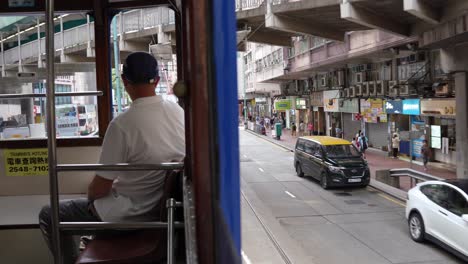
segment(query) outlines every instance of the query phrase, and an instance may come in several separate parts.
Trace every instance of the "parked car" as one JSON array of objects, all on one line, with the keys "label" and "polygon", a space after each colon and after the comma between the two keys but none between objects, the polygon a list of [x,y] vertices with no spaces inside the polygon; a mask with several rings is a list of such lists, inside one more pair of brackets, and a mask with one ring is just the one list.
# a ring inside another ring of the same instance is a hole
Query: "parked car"
[{"label": "parked car", "polygon": [[326,136],[307,136],[298,138],[295,149],[294,164],[298,177],[311,176],[319,180],[324,189],[336,186],[368,186],[370,179],[370,172],[367,163],[362,157],[361,153],[348,141],[343,139]]},{"label": "parked car", "polygon": [[417,242],[421,242],[425,240],[429,240],[439,245],[455,254],[468,262],[468,179],[456,179],[458,180],[436,181],[430,181],[419,184],[408,192],[408,200],[406,206],[406,216],[408,220],[409,232],[412,239]]}]

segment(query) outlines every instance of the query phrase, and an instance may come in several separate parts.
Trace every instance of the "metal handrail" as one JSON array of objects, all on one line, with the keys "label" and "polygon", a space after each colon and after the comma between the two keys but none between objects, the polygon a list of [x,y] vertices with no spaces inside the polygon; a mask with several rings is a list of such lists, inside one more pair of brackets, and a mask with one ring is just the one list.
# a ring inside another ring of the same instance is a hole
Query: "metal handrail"
[{"label": "metal handrail", "polygon": [[179,162],[171,162],[173,163],[149,164],[130,164],[126,163],[110,164],[60,164],[56,166],[57,171],[115,171],[155,171],[162,170],[160,171],[175,170],[180,170],[184,168],[184,164]]},{"label": "metal handrail", "polygon": [[441,181],[445,179],[439,177],[422,172],[407,168],[401,168],[399,169],[393,169],[389,170],[389,173],[391,177],[410,177],[410,188],[412,188],[418,184],[419,182],[432,181]]},{"label": "metal handrail", "polygon": [[[32,98],[44,98],[48,96],[45,94],[27,93],[25,94],[0,94],[0,99],[13,99]],[[80,96],[102,96],[104,92],[100,91],[96,91],[94,92],[63,92],[55,93],[55,96],[58,97]]]},{"label": "metal handrail", "polygon": [[409,176],[409,177],[417,179],[421,181],[429,181],[433,180],[438,181],[443,180],[445,179],[422,172],[407,168],[401,168],[399,169],[392,169],[389,171],[391,176],[397,177],[402,176]]},{"label": "metal handrail", "polygon": [[[144,229],[149,229],[168,228],[168,222],[60,222],[59,226],[61,230],[70,232],[85,231],[90,231],[113,230],[121,230]],[[174,221],[174,227],[179,228],[184,228],[184,222]]]}]

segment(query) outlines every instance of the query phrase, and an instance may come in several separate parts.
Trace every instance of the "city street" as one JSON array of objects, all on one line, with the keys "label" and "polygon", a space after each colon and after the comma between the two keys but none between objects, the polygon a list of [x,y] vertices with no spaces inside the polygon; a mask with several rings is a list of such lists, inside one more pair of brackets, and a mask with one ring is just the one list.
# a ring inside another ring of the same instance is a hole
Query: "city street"
[{"label": "city street", "polygon": [[296,176],[293,166],[293,152],[276,145],[248,132],[240,130],[240,148],[242,197],[243,259],[245,263],[304,263],[327,264],[381,264],[397,263],[401,264],[416,263],[439,264],[462,263],[449,253],[430,243],[420,244],[412,241],[408,233],[403,203],[372,188],[364,188],[323,190],[317,182],[310,178],[300,178]]}]

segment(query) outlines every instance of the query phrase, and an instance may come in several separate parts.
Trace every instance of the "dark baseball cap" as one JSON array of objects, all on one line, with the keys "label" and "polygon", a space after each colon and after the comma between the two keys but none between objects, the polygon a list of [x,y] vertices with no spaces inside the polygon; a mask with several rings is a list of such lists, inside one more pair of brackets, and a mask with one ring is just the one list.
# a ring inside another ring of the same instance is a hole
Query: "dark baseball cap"
[{"label": "dark baseball cap", "polygon": [[134,52],[127,57],[123,66],[123,77],[132,83],[137,84],[147,84],[154,83],[158,80],[159,76],[158,65],[157,60],[150,54],[146,52]]}]

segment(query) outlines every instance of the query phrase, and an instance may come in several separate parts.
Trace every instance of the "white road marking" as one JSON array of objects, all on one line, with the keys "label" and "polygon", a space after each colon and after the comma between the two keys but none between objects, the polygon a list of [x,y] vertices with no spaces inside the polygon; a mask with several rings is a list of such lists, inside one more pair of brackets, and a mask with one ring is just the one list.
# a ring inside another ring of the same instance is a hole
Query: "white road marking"
[{"label": "white road marking", "polygon": [[258,169],[262,172],[266,172],[261,168]]},{"label": "white road marking", "polygon": [[248,257],[242,249],[241,254],[243,259],[245,263],[246,264],[252,264],[252,263]]},{"label": "white road marking", "polygon": [[285,191],[286,194],[293,198],[296,198],[296,196],[295,196],[289,192],[287,191]]}]

